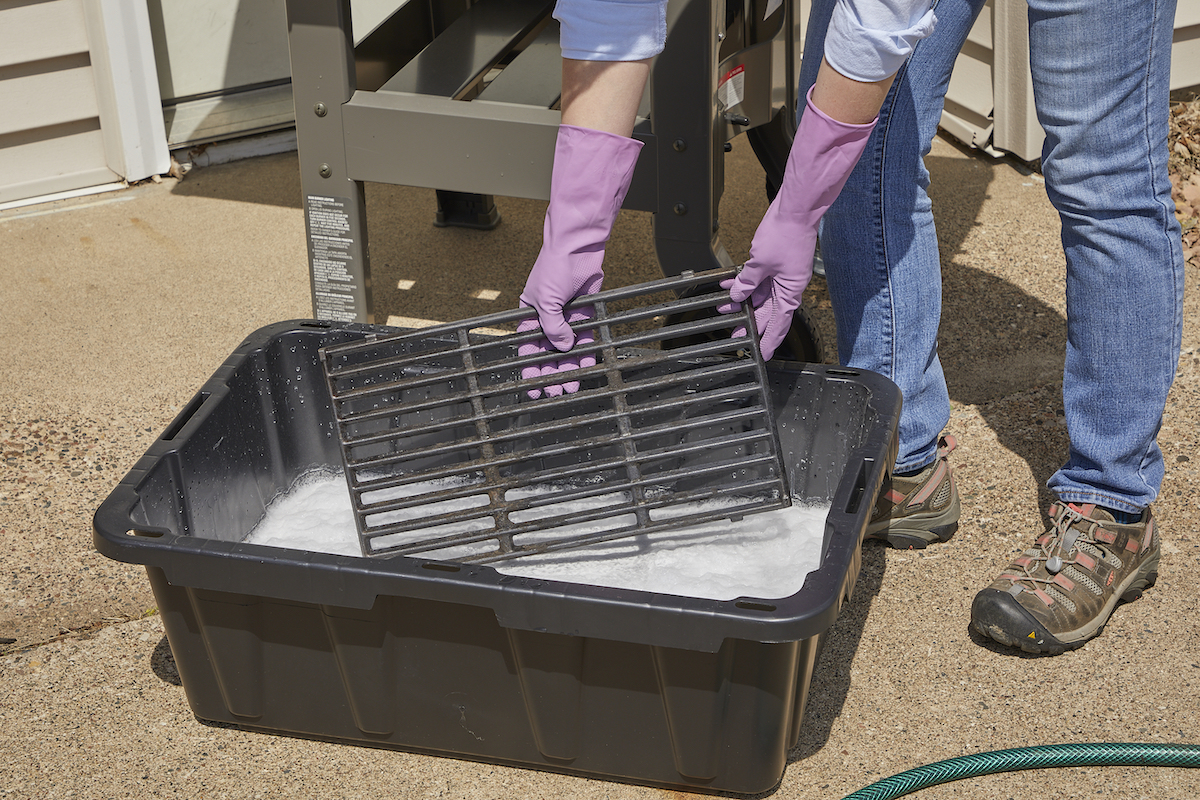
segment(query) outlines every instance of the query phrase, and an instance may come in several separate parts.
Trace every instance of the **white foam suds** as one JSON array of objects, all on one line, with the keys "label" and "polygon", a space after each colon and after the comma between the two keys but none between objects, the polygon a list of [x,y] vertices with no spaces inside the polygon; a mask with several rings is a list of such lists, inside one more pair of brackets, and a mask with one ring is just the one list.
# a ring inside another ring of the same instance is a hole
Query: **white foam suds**
[{"label": "white foam suds", "polygon": [[[532,556],[491,564],[503,574],[727,601],[743,596],[767,599],[785,598],[799,591],[808,573],[818,567],[828,505],[794,505],[788,508],[747,515],[739,523],[726,520],[618,540],[577,549]],[[244,541],[257,544],[362,557],[349,493],[343,474],[320,470],[304,476],[287,492],[270,503],[264,517]],[[606,528],[603,522],[570,528],[571,534]],[[415,541],[430,536],[426,529],[407,534],[395,534]],[[461,499],[463,509],[474,505],[469,497]],[[421,557],[452,558],[452,553]],[[586,501],[579,501],[581,509],[589,508]],[[389,512],[394,518],[404,512]]]}]

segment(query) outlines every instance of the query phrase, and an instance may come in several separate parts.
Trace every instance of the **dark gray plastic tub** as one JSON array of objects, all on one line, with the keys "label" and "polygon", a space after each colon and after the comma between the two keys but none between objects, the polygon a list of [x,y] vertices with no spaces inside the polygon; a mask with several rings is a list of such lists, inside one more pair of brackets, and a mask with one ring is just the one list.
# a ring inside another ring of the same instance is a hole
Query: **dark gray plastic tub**
[{"label": "dark gray plastic tub", "polygon": [[404,749],[698,791],[763,792],[777,785],[800,730],[810,681],[823,640],[859,576],[861,543],[873,502],[894,453],[900,398],[895,385],[871,373],[797,364],[770,366],[773,401],[793,495],[798,501],[830,502],[821,565],[789,598],[716,601],[507,576],[490,568],[403,557],[374,559],[312,553],[241,543],[273,498],[314,467],[340,468],[340,454],[317,350],[325,344],[350,341],[378,329],[359,324],[298,321],[263,327],[237,348],[98,509],[94,521],[94,546],[111,559],[145,565],[189,702],[197,717],[261,731]]}]

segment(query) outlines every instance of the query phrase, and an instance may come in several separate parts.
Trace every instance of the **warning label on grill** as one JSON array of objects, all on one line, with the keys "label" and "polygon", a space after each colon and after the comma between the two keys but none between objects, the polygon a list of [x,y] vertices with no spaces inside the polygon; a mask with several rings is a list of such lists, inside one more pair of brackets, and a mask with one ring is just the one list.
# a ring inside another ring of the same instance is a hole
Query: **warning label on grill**
[{"label": "warning label on grill", "polygon": [[310,260],[316,318],[334,321],[352,321],[356,320],[355,297],[359,288],[354,261],[354,241],[350,231],[349,217],[346,207],[349,201],[344,198],[308,195],[306,209],[310,247]]},{"label": "warning label on grill", "polygon": [[745,68],[742,64],[725,73],[718,86],[718,100],[726,108],[730,108],[739,104],[743,101],[745,94]]}]

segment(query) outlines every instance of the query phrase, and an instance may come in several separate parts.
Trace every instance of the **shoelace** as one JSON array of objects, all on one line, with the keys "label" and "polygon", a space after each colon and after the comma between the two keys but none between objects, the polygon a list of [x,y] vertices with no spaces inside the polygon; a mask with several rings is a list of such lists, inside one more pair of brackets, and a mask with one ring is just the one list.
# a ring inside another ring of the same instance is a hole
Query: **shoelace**
[{"label": "shoelace", "polygon": [[[1078,545],[1085,544],[1103,553],[1099,543],[1092,537],[1096,530],[1104,527],[1101,523],[1087,516],[1072,504],[1056,504],[1050,508],[1053,528],[1037,540],[1038,552],[1029,549],[1016,563],[1023,571],[1025,575],[1007,574],[1016,586],[1026,581],[1034,590],[1056,583],[1055,577],[1070,565],[1078,564],[1077,556],[1080,550]],[[1044,566],[1045,578],[1037,575],[1040,566]],[[1073,550],[1077,557],[1070,557]]]}]

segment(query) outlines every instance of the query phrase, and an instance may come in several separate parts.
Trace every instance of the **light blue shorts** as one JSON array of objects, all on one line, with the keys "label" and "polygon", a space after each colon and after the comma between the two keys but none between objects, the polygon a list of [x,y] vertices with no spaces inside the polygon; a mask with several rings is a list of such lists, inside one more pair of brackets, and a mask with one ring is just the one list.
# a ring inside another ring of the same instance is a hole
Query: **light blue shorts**
[{"label": "light blue shorts", "polygon": [[558,0],[554,15],[561,25],[560,41],[563,58],[587,61],[637,61],[655,56],[663,50],[666,36],[666,14],[667,0]]}]

